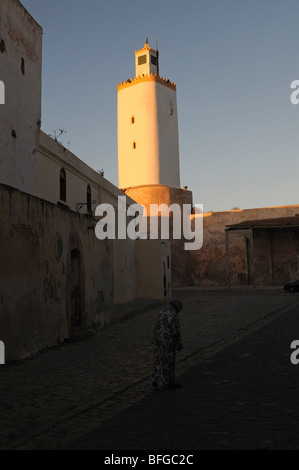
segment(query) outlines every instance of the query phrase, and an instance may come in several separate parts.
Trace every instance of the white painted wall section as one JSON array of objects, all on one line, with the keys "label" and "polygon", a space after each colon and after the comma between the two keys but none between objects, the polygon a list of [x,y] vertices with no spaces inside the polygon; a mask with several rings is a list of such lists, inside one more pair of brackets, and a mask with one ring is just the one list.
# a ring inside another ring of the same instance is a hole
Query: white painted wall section
[{"label": "white painted wall section", "polygon": [[41,71],[42,49],[42,29],[25,9],[20,2],[8,0],[0,0],[0,79],[5,85],[5,104],[1,105],[0,110],[0,182],[12,186],[29,193],[36,195],[36,159],[35,150],[38,144],[41,115]]}]

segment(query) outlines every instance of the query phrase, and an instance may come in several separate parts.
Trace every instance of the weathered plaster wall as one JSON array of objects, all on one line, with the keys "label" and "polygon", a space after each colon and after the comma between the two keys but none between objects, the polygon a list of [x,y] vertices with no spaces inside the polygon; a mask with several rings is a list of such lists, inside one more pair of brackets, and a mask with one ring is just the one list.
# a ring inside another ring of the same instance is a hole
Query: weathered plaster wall
[{"label": "weathered plaster wall", "polygon": [[[292,216],[299,214],[299,205],[276,207],[209,213],[203,215],[203,247],[196,251],[191,251],[190,270],[192,274],[191,284],[200,285],[227,285],[225,258],[225,226],[237,224],[243,221]],[[287,281],[295,268],[296,256],[290,242],[285,233],[275,234],[272,243],[273,259],[273,284],[281,284]],[[245,245],[243,237],[231,237],[229,245],[229,252],[231,279],[231,284],[240,285],[247,283],[245,260]],[[255,276],[256,284],[270,285],[268,254],[268,243],[266,239],[266,234],[258,234],[254,242]]]},{"label": "weathered plaster wall", "polygon": [[117,304],[129,301],[136,298],[136,276],[135,253],[135,241],[128,239],[123,240],[113,240],[114,246],[114,302]]},{"label": "weathered plaster wall", "polygon": [[159,299],[171,298],[171,266],[170,245],[169,241],[153,240],[136,240],[136,298]]},{"label": "weathered plaster wall", "polygon": [[86,331],[96,324],[101,326],[109,322],[113,311],[113,246],[111,241],[100,241],[95,236],[94,230],[88,228],[92,225],[89,218],[61,208],[55,205],[13,189],[0,185],[0,258],[1,262],[0,281],[0,339],[5,342],[7,360],[21,359],[41,349],[54,345],[71,335],[71,281],[72,277],[71,250],[79,250],[81,267],[80,272],[81,286],[82,326]]},{"label": "weathered plaster wall", "polygon": [[0,166],[1,182],[17,188],[28,193],[35,194],[36,184],[36,159],[35,150],[38,143],[41,118],[41,72],[42,50],[42,29],[30,15],[18,0],[0,0],[0,79],[5,83],[5,104],[1,105],[0,128]]},{"label": "weathered plaster wall", "polygon": [[[266,230],[254,230],[254,242],[255,282],[256,285],[282,285],[287,282],[296,280],[298,275],[297,252],[296,248],[297,242],[296,228],[291,228],[273,229],[269,232]],[[269,246],[271,251],[271,259],[269,256]],[[271,276],[272,269],[272,278]]]}]

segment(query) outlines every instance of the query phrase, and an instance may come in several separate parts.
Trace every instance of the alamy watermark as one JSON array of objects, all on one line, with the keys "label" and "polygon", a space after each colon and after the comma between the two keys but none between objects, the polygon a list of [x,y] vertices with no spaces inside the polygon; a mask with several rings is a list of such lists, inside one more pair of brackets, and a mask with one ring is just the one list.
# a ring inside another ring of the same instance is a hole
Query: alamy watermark
[{"label": "alamy watermark", "polygon": [[0,104],[5,104],[5,87],[4,82],[0,80]]},{"label": "alamy watermark", "polygon": [[299,362],[299,357],[298,359],[299,353],[299,340],[295,340],[291,342],[290,348],[295,350],[290,354],[290,360],[292,364],[297,365]]},{"label": "alamy watermark", "polygon": [[3,341],[0,341],[0,365],[6,364],[5,363],[5,346]]},{"label": "alamy watermark", "polygon": [[[169,206],[166,204],[151,204],[148,218],[146,209],[143,205],[135,203],[127,207],[126,200],[126,196],[118,196],[117,216],[113,205],[106,203],[98,205],[95,211],[95,216],[102,217],[95,226],[95,233],[98,239],[123,239],[130,238],[131,240],[142,239],[163,239],[165,240],[170,238],[170,220],[172,227],[172,238],[188,240],[184,242],[184,250],[197,250],[201,248],[203,243],[203,204],[196,204],[193,212],[190,204],[183,204],[183,209],[179,204],[175,203]],[[194,230],[191,229],[193,224]]]},{"label": "alamy watermark", "polygon": [[297,105],[299,102],[299,80],[293,80],[291,83],[290,88],[295,90],[291,93],[290,97],[290,100],[292,104]]}]

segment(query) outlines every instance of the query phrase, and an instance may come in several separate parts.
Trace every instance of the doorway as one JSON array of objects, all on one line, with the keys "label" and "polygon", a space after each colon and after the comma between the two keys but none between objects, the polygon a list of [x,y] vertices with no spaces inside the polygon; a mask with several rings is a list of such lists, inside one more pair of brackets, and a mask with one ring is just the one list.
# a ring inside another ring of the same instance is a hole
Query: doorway
[{"label": "doorway", "polygon": [[82,326],[82,310],[81,287],[80,272],[81,268],[80,263],[81,262],[80,257],[80,253],[78,249],[73,249],[71,252],[71,328]]}]

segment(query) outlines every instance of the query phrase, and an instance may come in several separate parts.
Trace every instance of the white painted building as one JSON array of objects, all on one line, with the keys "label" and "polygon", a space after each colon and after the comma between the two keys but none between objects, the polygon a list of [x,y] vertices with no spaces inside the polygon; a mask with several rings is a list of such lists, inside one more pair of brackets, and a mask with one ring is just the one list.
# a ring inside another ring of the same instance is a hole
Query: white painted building
[{"label": "white painted building", "polygon": [[[102,202],[115,203],[117,196],[124,194],[100,174],[91,168],[79,158],[40,129],[41,123],[41,98],[42,76],[41,72],[42,56],[42,28],[30,15],[19,1],[0,0],[0,92],[5,91],[5,104],[0,105],[0,183],[14,188],[53,203],[63,205],[72,210],[82,214],[91,213],[96,206]],[[104,165],[100,160],[99,165]]]},{"label": "white painted building", "polygon": [[5,104],[0,106],[0,168],[1,182],[31,194],[36,195],[36,150],[39,138],[41,119],[41,72],[42,50],[42,29],[38,24],[28,13],[21,3],[17,1],[0,0],[0,80],[4,83],[5,93]]},{"label": "white painted building", "polygon": [[119,84],[118,89],[118,155],[119,187],[123,189],[143,185],[154,185],[159,184],[174,187],[180,187],[179,147],[176,84],[159,76],[158,51],[151,48],[147,41],[143,48],[135,52],[135,77]]}]

